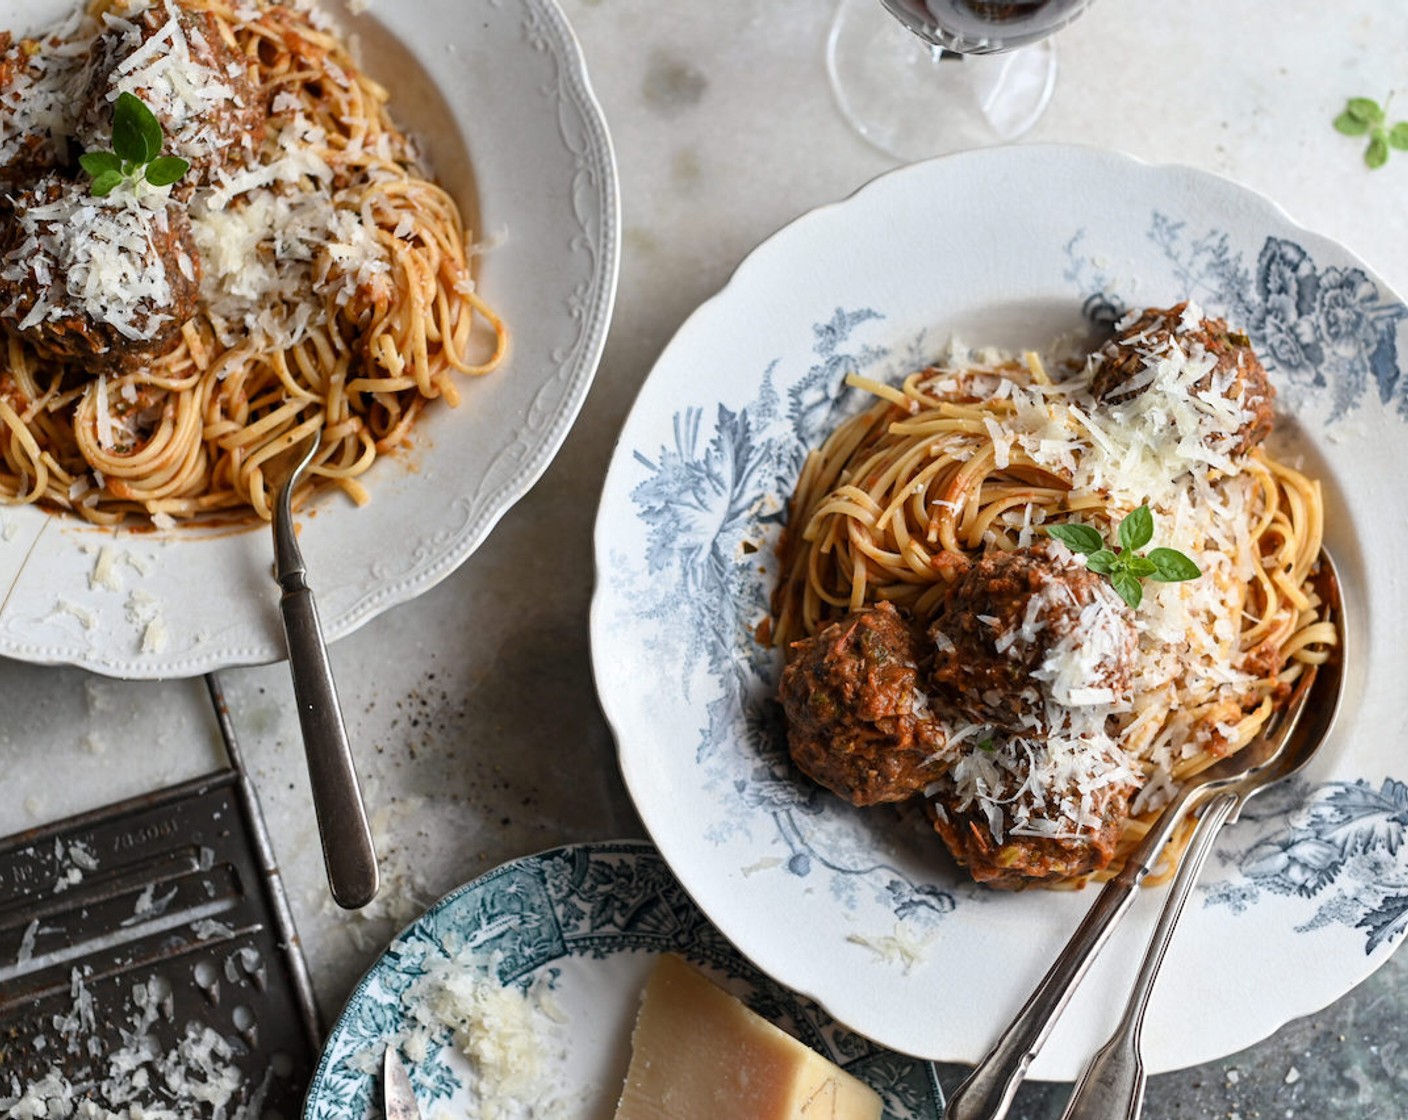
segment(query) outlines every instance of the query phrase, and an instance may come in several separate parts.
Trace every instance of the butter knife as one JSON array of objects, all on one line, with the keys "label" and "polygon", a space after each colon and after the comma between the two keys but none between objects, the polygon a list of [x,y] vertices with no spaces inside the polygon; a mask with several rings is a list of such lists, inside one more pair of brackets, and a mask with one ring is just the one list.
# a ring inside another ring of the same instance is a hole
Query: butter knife
[{"label": "butter knife", "polygon": [[384,1109],[386,1120],[422,1120],[422,1115],[415,1097],[408,1071],[395,1046],[389,1044],[385,1050],[383,1076]]}]

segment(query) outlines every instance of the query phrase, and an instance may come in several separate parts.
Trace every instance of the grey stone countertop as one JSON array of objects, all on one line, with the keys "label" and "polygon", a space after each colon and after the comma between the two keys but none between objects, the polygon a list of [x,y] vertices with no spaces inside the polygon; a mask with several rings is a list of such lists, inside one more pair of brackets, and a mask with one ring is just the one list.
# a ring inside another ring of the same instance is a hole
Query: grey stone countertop
[{"label": "grey stone countertop", "polygon": [[[668,5],[656,0],[564,0],[610,126],[622,179],[623,251],[616,314],[596,381],[576,424],[545,476],[458,571],[425,595],[374,620],[331,649],[382,855],[386,889],[366,911],[346,914],[329,902],[287,671],[281,664],[222,673],[235,726],[259,789],[322,1010],[328,1019],[397,928],[442,894],[506,860],[562,843],[644,835],[619,776],[613,743],[594,696],[588,635],[594,510],[616,435],[657,354],[695,306],[718,290],[750,248],[799,213],[844,197],[897,162],[853,132],[831,95],[823,54],[833,6],[820,0],[724,0]],[[1253,2],[1242,0],[1102,0],[1056,38],[1062,70],[1047,114],[1024,139],[1109,146],[1149,161],[1190,164],[1231,178],[1276,200],[1299,223],[1345,245],[1403,294],[1408,290],[1408,151],[1371,172],[1360,159],[1362,143],[1337,134],[1330,124],[1350,96],[1386,97],[1396,87],[1408,114],[1408,6],[1375,0]],[[210,770],[220,759],[215,725],[200,681],[121,682],[74,670],[0,661],[0,835]],[[1151,1079],[1146,1116],[1220,1120],[1334,1116],[1342,1120],[1408,1117],[1408,969],[1401,952],[1355,991],[1238,1055]],[[1025,1087],[1013,1115],[1033,1120],[1058,1117],[1067,1087],[1037,1084]],[[962,1071],[941,1067],[946,1089]]]}]

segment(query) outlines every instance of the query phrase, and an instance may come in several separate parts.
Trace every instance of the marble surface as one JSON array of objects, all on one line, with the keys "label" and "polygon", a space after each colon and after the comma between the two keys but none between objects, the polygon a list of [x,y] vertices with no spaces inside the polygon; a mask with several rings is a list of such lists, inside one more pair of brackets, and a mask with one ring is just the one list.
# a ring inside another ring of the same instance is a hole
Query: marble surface
[{"label": "marble surface", "polygon": [[[392,932],[440,894],[507,859],[564,842],[643,834],[617,773],[612,740],[595,703],[587,635],[593,511],[617,430],[656,355],[691,309],[718,289],[755,243],[804,210],[843,197],[896,162],[853,133],[833,101],[822,56],[833,6],[816,0],[717,0],[711,4],[663,5],[654,0],[564,0],[611,127],[621,173],[624,246],[616,315],[597,380],[574,429],[549,472],[460,570],[422,598],[374,621],[333,647],[333,659],[383,858],[384,891],[365,912],[342,913],[328,900],[287,672],[278,665],[222,673],[240,743],[258,784],[321,1006],[328,1018]],[[1062,72],[1047,115],[1022,142],[1071,142],[1111,147],[1154,162],[1181,162],[1223,174],[1276,200],[1296,221],[1349,247],[1403,295],[1408,290],[1408,151],[1372,172],[1360,160],[1362,145],[1330,127],[1348,96],[1401,94],[1395,105],[1408,117],[1408,7],[1376,0],[1249,2],[1106,0],[1057,37]],[[0,662],[0,835],[215,768],[222,754],[202,682],[119,682],[73,670]],[[1333,1006],[1228,1059],[1152,1079],[1148,1116],[1241,1119],[1331,1115],[1350,1120],[1408,1115],[1408,967],[1402,955]],[[1029,1085],[1011,1115],[1033,1119],[1059,1116],[1065,1087]],[[948,1087],[962,1071],[942,1068]]]}]

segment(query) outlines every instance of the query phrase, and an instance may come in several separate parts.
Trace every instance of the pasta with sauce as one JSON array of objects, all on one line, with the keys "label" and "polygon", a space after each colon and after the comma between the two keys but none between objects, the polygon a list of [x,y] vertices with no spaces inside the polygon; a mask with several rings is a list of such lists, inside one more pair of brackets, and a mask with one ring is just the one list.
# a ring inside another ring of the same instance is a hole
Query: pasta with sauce
[{"label": "pasta with sauce", "polygon": [[[1275,392],[1245,337],[1184,304],[1125,317],[1115,337],[1076,368],[1052,369],[1038,356],[967,356],[910,374],[900,386],[847,379],[877,397],[875,405],[841,424],[806,461],[789,507],[773,604],[772,641],[788,650],[780,688],[792,757],[807,775],[859,806],[923,796],[932,824],[951,853],[976,879],[1001,887],[1077,884],[1114,871],[1179,781],[1252,741],[1306,664],[1325,660],[1336,637],[1311,586],[1324,526],[1320,485],[1265,451]],[[1049,531],[1073,523],[1117,551],[1121,522],[1139,510],[1155,550],[1177,548],[1194,568],[1125,593]]]},{"label": "pasta with sauce", "polygon": [[[388,93],[360,72],[326,20],[310,4],[268,0],[100,0],[57,26],[29,39],[0,38],[0,182],[9,197],[0,231],[0,322],[7,346],[0,374],[0,500],[65,510],[101,524],[143,515],[159,526],[191,517],[272,515],[264,469],[270,458],[315,430],[323,436],[308,485],[338,487],[360,504],[368,497],[359,479],[378,456],[402,443],[430,401],[459,402],[458,376],[489,373],[506,353],[508,330],[475,290],[466,231],[455,201],[425,175],[413,145],[387,116]],[[166,151],[190,161],[190,173],[169,188],[136,181],[99,198],[74,163],[80,151],[103,150],[113,127],[113,103],[125,92],[144,102],[162,125]]]}]

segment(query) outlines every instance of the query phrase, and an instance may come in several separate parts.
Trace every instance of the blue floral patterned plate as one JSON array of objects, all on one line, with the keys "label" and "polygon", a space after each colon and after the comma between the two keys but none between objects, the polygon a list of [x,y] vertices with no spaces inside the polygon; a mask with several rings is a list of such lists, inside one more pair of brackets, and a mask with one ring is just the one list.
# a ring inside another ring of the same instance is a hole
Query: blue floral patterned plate
[{"label": "blue floral patterned plate", "polygon": [[[937,1120],[943,1102],[930,1064],[891,1053],[839,1026],[815,1004],[783,989],[746,962],[698,910],[653,847],[637,840],[563,847],[507,863],[446,896],[401,934],[357,986],[329,1037],[307,1096],[303,1120],[342,1120],[381,1116],[379,1069],[386,1043],[425,1012],[413,999],[430,962],[452,958],[467,946],[493,961],[499,983],[547,993],[556,1022],[542,1040],[543,1073],[532,1088],[536,1107],[507,1106],[504,1117],[568,1116],[576,1120],[611,1120],[630,1057],[630,1032],[646,977],[656,956],[667,951],[681,955],[758,1012],[875,1087],[884,1099],[886,1120]],[[413,1063],[412,1080],[423,1116],[477,1116],[473,1071],[445,1030],[433,1034],[425,1057]]]},{"label": "blue floral patterned plate", "polygon": [[[1267,200],[1213,175],[1078,147],[1023,146],[966,153],[901,169],[789,225],[750,255],[727,286],[686,321],[651,373],[625,426],[607,478],[597,524],[592,640],[599,695],[617,736],[624,777],[654,841],[693,898],[745,955],[789,988],[808,993],[849,1027],[894,1049],[943,1060],[977,1060],[1024,999],[1090,903],[1091,892],[1001,894],[976,888],[953,869],[924,823],[893,809],[854,810],[795,775],[771,703],[779,659],[754,639],[775,577],[774,546],[803,455],[851,405],[840,383],[851,369],[880,378],[921,367],[957,336],[970,346],[1041,347],[1114,311],[1191,299],[1249,332],[1280,390],[1277,447],[1326,482],[1328,540],[1344,573],[1354,633],[1344,718],[1307,777],[1261,798],[1223,840],[1170,952],[1145,1032],[1151,1070],[1175,1068],[1226,1055],[1335,1000],[1386,959],[1408,925],[1408,774],[1400,702],[1408,655],[1395,621],[1408,615],[1408,490],[1400,483],[1408,429],[1408,308],[1344,248],[1297,226]],[[1160,900],[1149,891],[1091,973],[1033,1069],[1037,1077],[1069,1078],[1107,1035]]]}]

